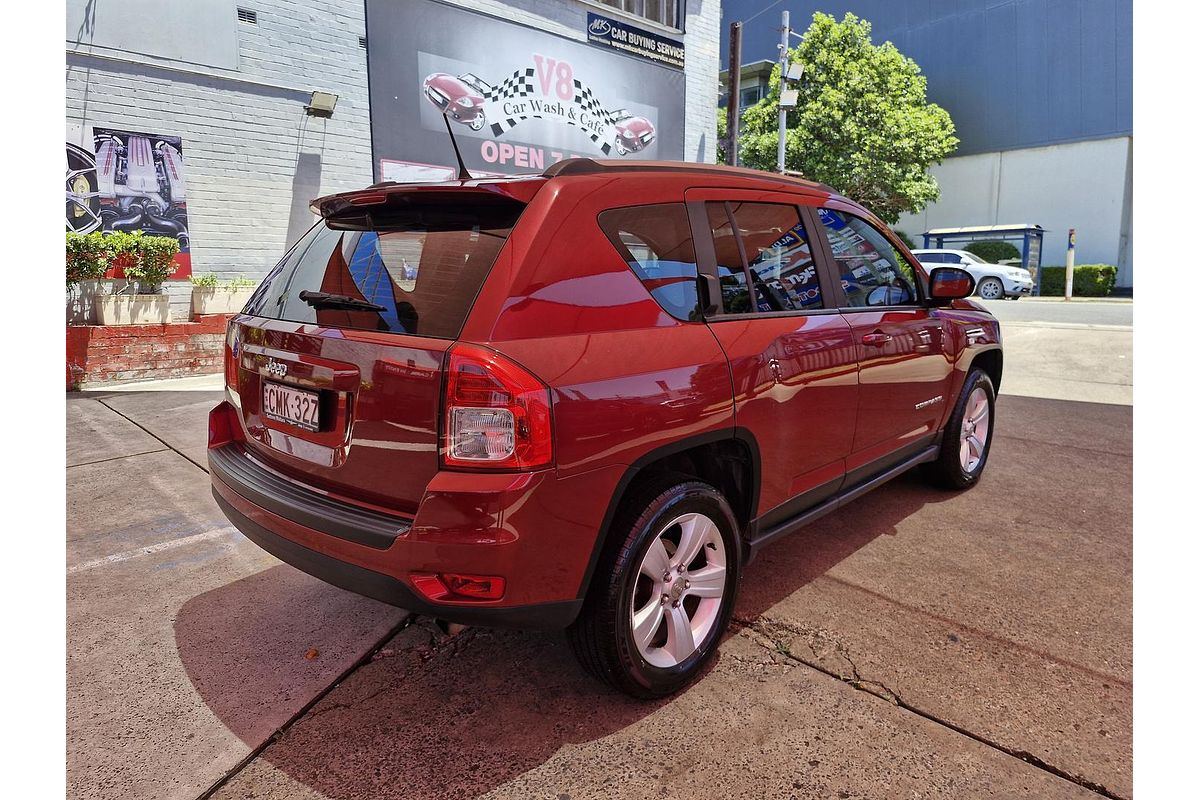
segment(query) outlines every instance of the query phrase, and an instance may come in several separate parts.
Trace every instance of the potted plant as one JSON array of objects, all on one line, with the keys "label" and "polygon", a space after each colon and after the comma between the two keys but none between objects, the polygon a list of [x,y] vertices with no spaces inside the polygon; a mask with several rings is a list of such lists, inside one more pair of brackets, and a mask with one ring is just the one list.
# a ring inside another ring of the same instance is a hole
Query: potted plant
[{"label": "potted plant", "polygon": [[247,303],[256,285],[255,281],[239,276],[227,282],[221,282],[213,272],[198,276],[194,275],[190,278],[192,285],[192,316],[211,314],[225,314],[238,313]]},{"label": "potted plant", "polygon": [[132,233],[118,232],[108,234],[105,238],[113,253],[113,265],[121,267],[128,282],[125,287],[114,294],[98,298],[97,309],[100,325],[163,323],[169,322],[169,296],[161,292],[162,282],[176,271],[175,256],[179,251],[179,242],[172,237],[146,236],[140,230]]},{"label": "potted plant", "polygon": [[98,290],[98,282],[112,265],[113,254],[101,233],[82,234],[67,232],[66,237],[65,260],[66,264],[67,311],[68,322],[86,324],[95,321],[94,303]]}]

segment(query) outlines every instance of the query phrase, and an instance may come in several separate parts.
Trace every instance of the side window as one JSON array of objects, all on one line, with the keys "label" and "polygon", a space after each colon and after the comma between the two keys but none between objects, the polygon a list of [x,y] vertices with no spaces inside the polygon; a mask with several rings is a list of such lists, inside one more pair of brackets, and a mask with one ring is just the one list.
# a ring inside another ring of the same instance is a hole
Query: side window
[{"label": "side window", "polygon": [[750,313],[753,309],[747,279],[747,272],[742,258],[737,235],[724,202],[705,203],[709,224],[713,237],[717,273],[721,289],[723,311],[727,314]]},{"label": "side window", "polygon": [[820,209],[821,220],[846,296],[846,305],[852,307],[875,306],[905,306],[916,305],[918,299],[916,279],[908,262],[892,245],[884,235],[868,222],[844,211]]},{"label": "side window", "polygon": [[[823,307],[823,298],[807,234],[796,207],[783,204],[742,202],[707,204],[726,314],[807,310]],[[752,285],[753,293],[746,287],[748,278]]]},{"label": "side window", "polygon": [[846,299],[846,305],[852,307],[909,305],[918,303],[914,272],[904,257],[893,248],[887,237],[863,219],[845,212],[822,208],[819,213],[823,229],[831,247]]},{"label": "side window", "polygon": [[758,312],[803,310],[824,307],[816,268],[812,258],[808,237],[796,207],[791,205],[763,203],[731,202],[730,206],[740,237],[754,287]]},{"label": "side window", "polygon": [[685,206],[681,203],[672,203],[611,209],[598,214],[598,222],[602,230],[661,307],[675,318],[685,321],[701,320],[697,284],[698,273],[691,232]]}]

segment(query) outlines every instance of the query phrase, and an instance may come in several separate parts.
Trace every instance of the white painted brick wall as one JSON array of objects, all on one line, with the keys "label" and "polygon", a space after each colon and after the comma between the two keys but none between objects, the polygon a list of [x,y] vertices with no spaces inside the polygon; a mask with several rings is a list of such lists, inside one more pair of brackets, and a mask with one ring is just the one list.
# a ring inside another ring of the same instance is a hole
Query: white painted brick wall
[{"label": "white painted brick wall", "polygon": [[[188,182],[188,211],[193,270],[197,274],[214,272],[224,279],[240,275],[259,278],[277,261],[306,218],[302,207],[316,195],[367,186],[372,177],[365,51],[357,39],[366,32],[362,0],[247,0],[243,5],[258,12],[258,25],[238,23],[239,70],[194,67],[130,53],[124,61],[67,53],[67,123],[81,125],[86,138],[92,126],[177,135],[183,139]],[[714,162],[720,9],[719,0],[687,0],[685,156],[690,160]],[[574,0],[455,0],[451,3],[584,41],[586,13],[598,7]],[[306,116],[303,109],[315,88],[339,95],[334,117],[328,120]],[[171,284],[173,316],[187,319],[190,285]],[[209,35],[197,30],[183,35]]]}]

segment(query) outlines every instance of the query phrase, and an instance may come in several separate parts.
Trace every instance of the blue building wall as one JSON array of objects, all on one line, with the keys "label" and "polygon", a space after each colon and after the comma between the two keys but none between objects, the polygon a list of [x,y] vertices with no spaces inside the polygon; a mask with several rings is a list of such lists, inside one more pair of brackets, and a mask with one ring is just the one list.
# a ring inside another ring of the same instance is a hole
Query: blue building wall
[{"label": "blue building wall", "polygon": [[[784,0],[743,25],[742,63],[778,58],[780,11],[790,11],[792,28],[801,33],[810,25],[813,12],[823,11],[840,20],[847,10],[872,23],[875,44],[891,40],[903,53],[917,62],[928,79],[928,99],[949,111],[961,142],[956,156],[1132,134],[1132,0]],[[724,69],[728,65],[728,23],[744,20],[769,5],[769,0],[724,0],[721,48]]]}]

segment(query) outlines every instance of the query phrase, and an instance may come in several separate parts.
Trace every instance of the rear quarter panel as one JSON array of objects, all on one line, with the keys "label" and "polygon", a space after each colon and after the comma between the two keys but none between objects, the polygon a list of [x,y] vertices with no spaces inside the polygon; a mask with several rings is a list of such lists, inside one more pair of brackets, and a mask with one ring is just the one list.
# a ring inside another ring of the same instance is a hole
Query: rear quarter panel
[{"label": "rear quarter panel", "polygon": [[680,321],[663,311],[600,230],[596,215],[609,208],[682,201],[687,182],[677,179],[629,181],[594,175],[550,182],[535,198],[510,237],[506,261],[497,264],[465,327],[462,339],[488,344],[526,367],[549,385],[553,393],[556,465],[561,477],[615,465],[627,465],[660,446],[694,435],[733,426],[732,384],[723,352],[706,324]]}]

